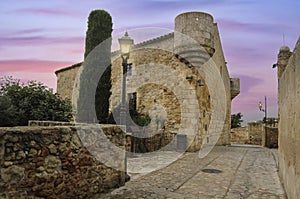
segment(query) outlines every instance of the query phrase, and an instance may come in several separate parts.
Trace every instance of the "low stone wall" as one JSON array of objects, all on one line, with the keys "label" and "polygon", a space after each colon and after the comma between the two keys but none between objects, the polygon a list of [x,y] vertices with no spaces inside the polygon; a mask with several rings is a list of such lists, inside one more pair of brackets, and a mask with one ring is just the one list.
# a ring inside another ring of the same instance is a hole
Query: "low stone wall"
[{"label": "low stone wall", "polygon": [[235,128],[231,129],[231,143],[236,144],[249,144],[260,145],[264,147],[273,148],[277,148],[278,146],[278,128],[276,124],[274,125],[269,125],[266,127],[264,123],[260,122],[251,122],[253,123],[248,123],[248,126],[244,127]]},{"label": "low stone wall", "polygon": [[[116,126],[101,126],[102,132],[107,136],[97,136],[102,133],[97,129],[89,126],[73,127],[60,127],[26,127],[0,128],[0,198],[88,198],[95,194],[105,192],[111,189],[125,184],[125,177],[124,172],[116,170],[101,163],[95,154],[102,154],[99,156],[109,158],[107,162],[116,165],[120,168],[124,168],[124,153],[114,151],[113,147],[109,146],[107,139],[111,140],[115,145],[123,149],[125,145],[125,137],[123,132]],[[108,149],[99,152],[99,148]]]},{"label": "low stone wall", "polygon": [[261,122],[250,122],[252,123],[248,123],[248,129],[249,141],[245,144],[262,145],[262,136],[265,130],[264,129],[264,124]]},{"label": "low stone wall", "polygon": [[135,136],[134,133],[132,134],[131,141],[132,148],[131,149],[132,152],[139,153],[153,152],[161,149],[164,148],[164,150],[176,150],[176,147],[175,142],[176,144],[175,134],[169,133],[171,132],[160,130],[162,131],[160,131],[154,135],[150,135],[145,138],[140,138]]},{"label": "low stone wall", "polygon": [[71,122],[67,122],[51,121],[41,121],[35,120],[31,120],[28,122],[28,126],[75,126],[75,123]]},{"label": "low stone wall", "polygon": [[231,129],[231,133],[230,140],[231,138],[231,143],[236,144],[246,144],[249,140],[248,132],[248,128],[246,127],[237,127],[239,128],[235,128]]}]

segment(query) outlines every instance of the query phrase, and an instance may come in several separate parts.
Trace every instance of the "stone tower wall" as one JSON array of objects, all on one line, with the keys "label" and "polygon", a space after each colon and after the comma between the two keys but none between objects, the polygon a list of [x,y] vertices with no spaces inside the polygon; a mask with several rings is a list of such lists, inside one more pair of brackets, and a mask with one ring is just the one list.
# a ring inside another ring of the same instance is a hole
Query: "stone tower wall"
[{"label": "stone tower wall", "polygon": [[[205,86],[202,88],[197,85],[196,80],[203,79],[203,76],[192,69],[188,68],[185,64],[181,62],[170,52],[157,49],[145,48],[132,52],[130,62],[133,63],[131,75],[127,77],[127,92],[130,93],[137,92],[137,97],[145,100],[138,99],[138,109],[147,112],[151,115],[151,110],[156,104],[161,106],[167,111],[167,119],[166,124],[169,129],[174,131],[178,130],[176,134],[183,134],[187,136],[188,142],[190,144],[189,151],[195,151],[199,150],[202,144],[204,132],[204,126],[209,122],[209,116],[204,116],[202,112],[209,112],[209,105],[207,88]],[[112,65],[112,85],[111,108],[112,110],[121,103],[121,90],[122,86],[120,65],[122,60],[119,57]],[[185,77],[192,74],[194,77],[193,81],[189,82]],[[180,113],[176,109],[180,107]],[[175,107],[176,106],[175,110],[171,110]]]},{"label": "stone tower wall", "polygon": [[218,77],[222,78],[226,94],[226,116],[225,118],[223,130],[220,138],[219,139],[218,144],[222,145],[226,145],[230,144],[230,139],[231,119],[231,95],[230,78],[223,52],[222,46],[219,33],[217,24],[214,24],[214,47],[215,51],[213,55],[212,60],[214,61],[216,68],[217,66],[220,72],[220,76]]},{"label": "stone tower wall", "polygon": [[[278,58],[278,66],[281,64],[287,63],[287,67],[286,65],[281,72],[281,68],[279,68],[279,85],[278,83],[279,90],[278,92],[279,122],[279,173],[284,185],[288,198],[295,199],[300,197],[300,127],[300,59],[300,37],[293,52],[289,60],[283,61]],[[279,55],[283,53],[282,50],[286,53],[290,54],[288,49],[288,47],[281,48]]]},{"label": "stone tower wall", "polygon": [[[194,42],[189,41],[185,38],[182,38],[180,34],[176,34],[179,33],[189,36],[191,38],[196,41],[197,44],[203,46],[210,56],[214,53],[214,32],[215,28],[212,16],[206,13],[200,12],[188,12],[178,15],[175,20],[175,50],[178,49],[177,53],[185,53],[185,51],[190,51],[194,46]],[[180,39],[177,37],[181,37]],[[196,48],[197,50],[197,45]]]}]

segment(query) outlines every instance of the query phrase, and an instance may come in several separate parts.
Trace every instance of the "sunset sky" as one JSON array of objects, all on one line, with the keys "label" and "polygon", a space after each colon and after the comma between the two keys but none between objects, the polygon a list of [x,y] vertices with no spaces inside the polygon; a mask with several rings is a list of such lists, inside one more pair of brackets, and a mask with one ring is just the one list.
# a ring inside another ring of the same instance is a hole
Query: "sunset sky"
[{"label": "sunset sky", "polygon": [[54,71],[63,67],[83,60],[85,35],[87,27],[87,19],[91,10],[98,9],[105,9],[110,13],[113,19],[114,35],[134,28],[155,27],[166,29],[174,29],[174,18],[182,12],[195,11],[207,12],[212,14],[219,27],[223,48],[231,77],[239,77],[241,81],[241,94],[233,100],[232,113],[242,112],[245,122],[262,119],[263,113],[258,110],[258,102],[263,101],[265,94],[268,99],[269,116],[277,116],[277,71],[271,67],[276,61],[279,48],[285,44],[293,50],[300,33],[300,1],[266,0],[176,0],[88,0],[84,1],[72,0],[53,0],[49,1],[33,0],[11,0],[1,2],[0,11],[0,76],[11,76],[24,80],[38,80],[55,89],[56,85],[56,78]]}]

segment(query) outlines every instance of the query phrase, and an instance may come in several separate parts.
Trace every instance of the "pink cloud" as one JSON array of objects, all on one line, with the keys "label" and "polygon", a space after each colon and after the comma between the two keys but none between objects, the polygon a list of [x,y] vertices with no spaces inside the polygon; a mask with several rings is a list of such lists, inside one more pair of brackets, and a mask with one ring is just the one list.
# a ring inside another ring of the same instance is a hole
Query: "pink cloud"
[{"label": "pink cloud", "polygon": [[50,72],[54,73],[54,71],[65,66],[69,66],[75,63],[64,61],[58,61],[38,60],[0,60],[0,75],[1,73],[18,72]]},{"label": "pink cloud", "polygon": [[26,45],[35,46],[49,44],[68,43],[72,44],[75,43],[83,43],[85,39],[84,37],[55,37],[37,36],[30,36],[26,37],[0,37],[0,42],[2,46],[15,46]]},{"label": "pink cloud", "polygon": [[0,77],[9,76],[11,76],[16,79],[20,79],[22,81],[20,82],[26,83],[33,80],[39,82],[43,83],[45,85],[50,88],[53,88],[55,93],[56,89],[56,83],[57,79],[54,73],[52,72],[44,73],[46,72],[16,72],[4,72],[4,73],[0,71]]},{"label": "pink cloud", "polygon": [[72,49],[67,51],[71,54],[82,54],[80,55],[84,54],[84,49],[76,50],[77,49]]}]

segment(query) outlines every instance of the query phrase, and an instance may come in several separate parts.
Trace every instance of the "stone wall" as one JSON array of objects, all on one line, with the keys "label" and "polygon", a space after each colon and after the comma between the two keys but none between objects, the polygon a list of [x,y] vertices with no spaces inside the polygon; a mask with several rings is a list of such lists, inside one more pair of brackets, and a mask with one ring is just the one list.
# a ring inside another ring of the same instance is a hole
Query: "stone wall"
[{"label": "stone wall", "polygon": [[[212,145],[216,142],[221,145],[230,144],[230,135],[231,101],[239,92],[239,83],[238,79],[230,79],[222,47],[217,24],[214,21],[212,16],[206,13],[198,12],[189,12],[178,15],[175,20],[175,32],[137,44],[133,48],[129,62],[133,63],[131,73],[132,74],[127,76],[127,93],[137,92],[138,98],[138,110],[144,113],[151,112],[151,107],[156,104],[161,105],[167,114],[166,127],[171,131],[179,129],[186,129],[181,134],[187,135],[196,132],[196,136],[188,136],[188,141],[193,143],[189,150],[199,150],[203,144],[208,144]],[[58,93],[64,97],[68,97],[72,96],[72,103],[76,108],[79,80],[73,77],[77,69],[77,75],[80,75],[80,69],[78,69],[78,65],[63,69],[56,72],[58,79]],[[121,73],[120,68],[121,64],[120,51],[112,52],[111,58],[112,62],[112,96],[110,100],[110,111],[120,103],[121,96]],[[197,80],[201,80],[204,86],[197,86]],[[186,76],[191,76],[193,80],[187,81]],[[144,90],[149,90],[149,88],[153,88],[151,92],[144,93]],[[73,90],[70,85],[74,85],[74,93]],[[164,88],[160,88],[156,85],[164,86]],[[160,93],[165,90],[169,90],[165,93]],[[163,81],[171,81],[170,84]],[[201,111],[195,114],[195,110]],[[220,138],[219,137],[220,131],[222,131]],[[222,94],[222,100],[219,99]],[[158,85],[156,81],[160,82]]]},{"label": "stone wall", "polygon": [[[224,123],[224,125],[221,136],[219,139],[218,144],[221,145],[229,145],[230,143],[230,139],[231,117],[231,100],[239,94],[239,79],[235,77],[235,82],[234,80],[236,86],[234,87],[231,86],[231,78],[230,78],[225,59],[223,51],[219,32],[217,24],[215,24],[214,27],[214,46],[215,52],[212,58],[215,64],[218,68],[219,70],[220,76],[214,78],[221,78],[223,82],[226,96],[225,102],[226,100],[226,113]],[[235,89],[235,96],[231,95],[232,89]],[[220,90],[216,90],[217,93]]]},{"label": "stone wall", "polygon": [[[206,86],[201,87],[197,85],[197,80],[201,78],[205,84],[205,81],[196,69],[189,68],[175,57],[173,53],[159,49],[144,48],[142,49],[134,50],[131,54],[130,62],[133,63],[131,75],[127,77],[127,93],[131,93],[136,92],[138,98],[137,109],[152,116],[151,111],[155,114],[166,112],[160,116],[166,116],[165,125],[169,127],[168,132],[173,130],[180,134],[188,135],[188,141],[191,145],[189,149],[193,151],[201,149],[204,132],[204,126],[209,124],[209,115],[204,113],[209,113],[210,111],[208,92]],[[119,66],[121,65],[121,58],[117,58],[112,64],[112,81],[111,110],[119,106],[121,99],[121,70]],[[153,115],[150,126],[155,128],[157,116]],[[193,76],[193,81],[188,81],[185,77],[192,74]]]},{"label": "stone wall", "polygon": [[71,122],[67,122],[53,121],[45,121],[33,120],[29,120],[28,125],[29,126],[75,126],[75,123]]},{"label": "stone wall", "polygon": [[248,127],[237,127],[239,128],[235,128],[231,129],[230,140],[232,144],[247,144],[245,143],[249,142]]},{"label": "stone wall", "polygon": [[[94,128],[81,126],[82,127],[26,127],[0,128],[0,168],[1,172],[0,185],[0,198],[88,198],[97,193],[101,193],[125,184],[125,177],[124,172],[116,170],[101,163],[95,155],[96,144],[105,145],[106,141],[106,137],[99,138],[91,137],[94,142],[83,146],[81,139],[87,141]],[[124,148],[124,135],[118,127],[114,126],[102,126],[103,131],[107,136],[111,140],[120,148]],[[110,157],[110,161],[124,169],[124,154],[113,153],[111,149],[100,153],[103,156]],[[80,140],[78,133],[82,135]]]},{"label": "stone wall", "polygon": [[76,64],[66,68],[64,68],[55,72],[57,76],[57,93],[64,99],[68,98],[68,99],[72,100],[72,96],[74,87],[77,87],[77,85],[75,85],[77,81],[78,72],[82,64],[83,63],[80,63]]},{"label": "stone wall", "polygon": [[278,98],[279,128],[279,172],[283,182],[288,198],[292,199],[296,199],[300,198],[300,127],[300,59],[300,37],[292,54],[288,47],[282,47],[279,52],[277,65],[279,70],[278,75],[279,81],[278,85],[279,89],[278,94],[279,100]]},{"label": "stone wall", "polygon": [[264,124],[261,122],[250,122],[252,123],[248,123],[248,128],[249,142],[248,140],[247,144],[262,145],[262,136],[265,130],[264,128]]},{"label": "stone wall", "polygon": [[274,148],[278,147],[278,128],[276,124],[268,125],[266,128],[264,123],[262,122],[250,122],[252,123],[248,123],[248,125],[244,127],[235,128],[231,129],[231,143],[242,144],[250,144],[259,145],[270,148]]},{"label": "stone wall", "polygon": [[165,146],[164,150],[176,151],[177,149],[175,145],[175,134],[162,130],[161,130],[152,135],[146,135],[149,137],[144,138],[140,138],[134,135],[134,133],[132,134],[131,141],[131,151],[135,153],[142,153],[153,152],[161,149]]},{"label": "stone wall", "polygon": [[278,148],[278,128],[276,127],[265,127],[265,133],[263,135],[262,141],[262,145],[267,147],[270,148]]}]

